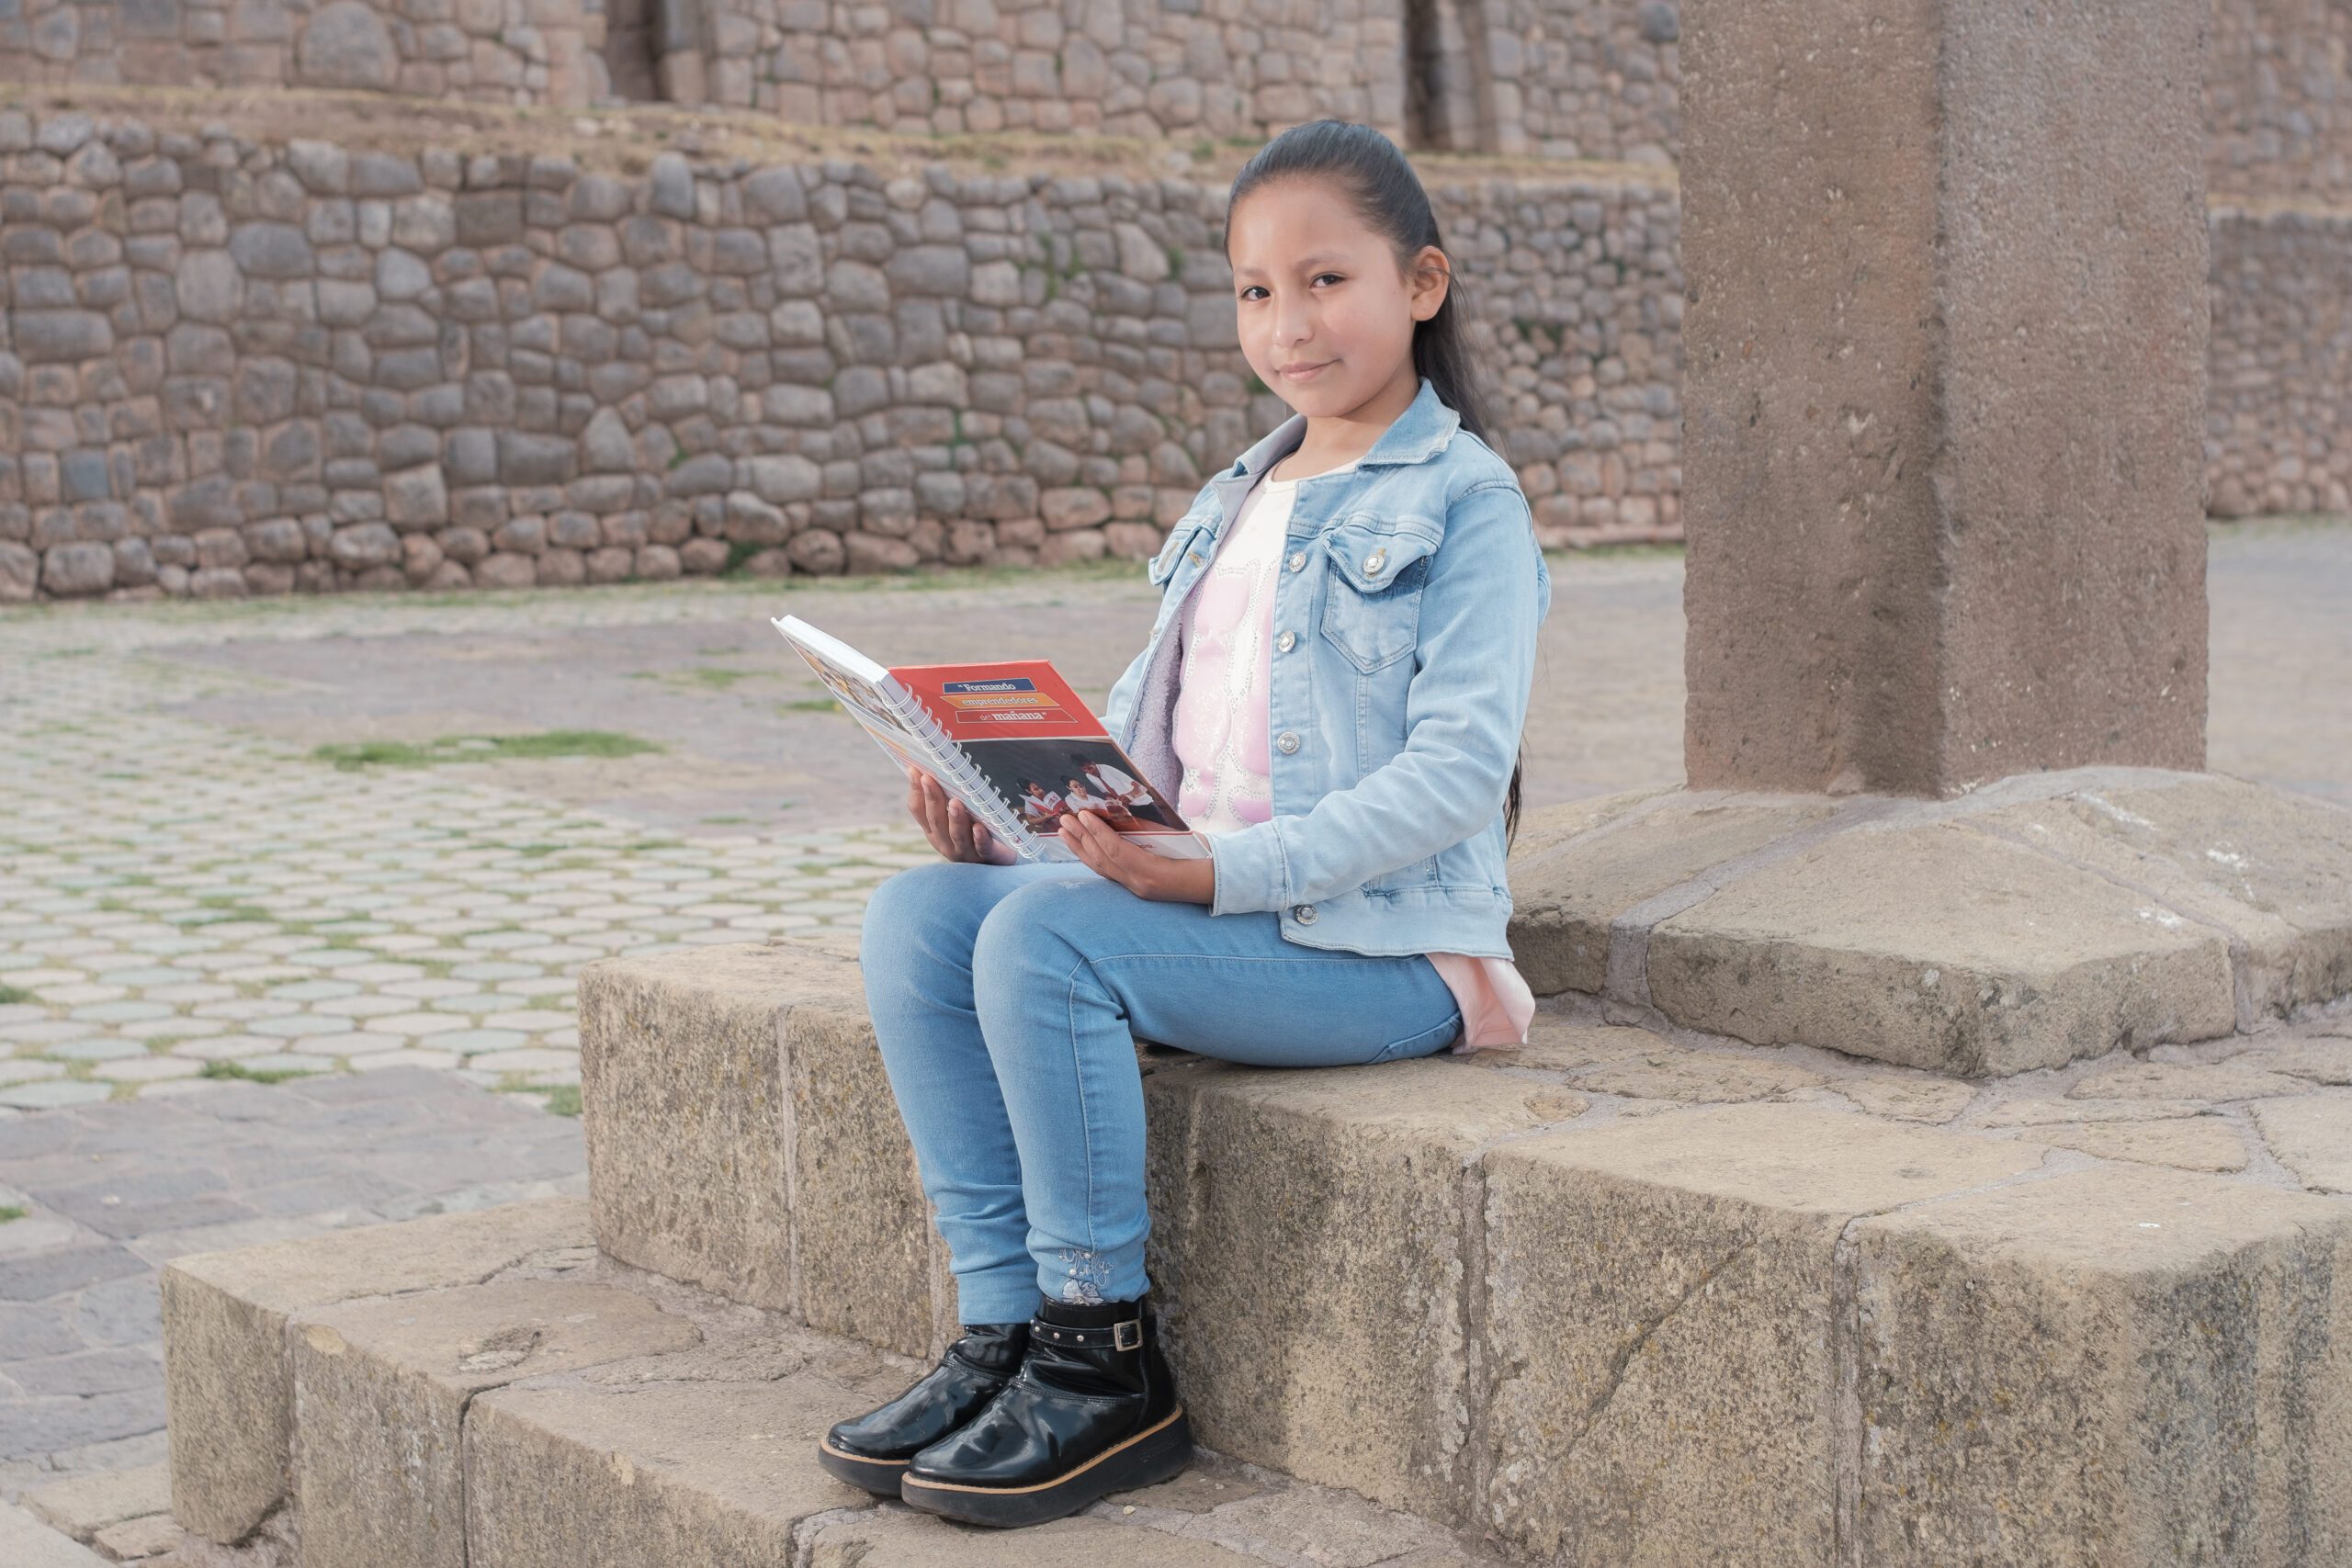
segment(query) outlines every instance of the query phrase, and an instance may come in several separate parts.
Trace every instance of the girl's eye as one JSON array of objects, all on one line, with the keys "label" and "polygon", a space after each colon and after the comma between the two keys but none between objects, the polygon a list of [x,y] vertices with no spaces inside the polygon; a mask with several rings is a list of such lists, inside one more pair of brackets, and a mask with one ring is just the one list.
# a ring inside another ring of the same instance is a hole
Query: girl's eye
[{"label": "girl's eye", "polygon": [[[1252,295],[1264,293],[1262,286],[1246,286],[1241,291],[1239,298],[1246,302],[1252,302]],[[1317,283],[1329,279],[1335,282],[1344,281],[1343,276],[1329,271],[1317,276],[1310,281]]]}]

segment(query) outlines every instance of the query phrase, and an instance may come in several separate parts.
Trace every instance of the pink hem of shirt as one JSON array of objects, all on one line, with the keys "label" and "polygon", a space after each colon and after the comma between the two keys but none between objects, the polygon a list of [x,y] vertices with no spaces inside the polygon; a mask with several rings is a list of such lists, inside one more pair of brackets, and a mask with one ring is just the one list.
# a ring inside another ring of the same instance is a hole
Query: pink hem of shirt
[{"label": "pink hem of shirt", "polygon": [[1429,953],[1430,960],[1454,996],[1463,1016],[1462,1032],[1452,1049],[1458,1054],[1498,1045],[1525,1043],[1535,1008],[1531,989],[1510,959],[1452,953]]}]

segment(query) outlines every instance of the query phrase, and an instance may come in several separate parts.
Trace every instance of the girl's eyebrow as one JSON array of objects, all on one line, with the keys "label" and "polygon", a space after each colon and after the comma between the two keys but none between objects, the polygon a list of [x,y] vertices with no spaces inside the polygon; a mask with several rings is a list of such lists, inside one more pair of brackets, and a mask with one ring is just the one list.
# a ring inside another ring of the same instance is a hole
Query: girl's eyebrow
[{"label": "girl's eyebrow", "polygon": [[[1299,270],[1303,271],[1329,263],[1346,264],[1351,258],[1341,254],[1326,252],[1312,254],[1300,260],[1296,265]],[[1236,276],[1251,276],[1263,275],[1262,269],[1253,266],[1244,265],[1235,269]]]}]

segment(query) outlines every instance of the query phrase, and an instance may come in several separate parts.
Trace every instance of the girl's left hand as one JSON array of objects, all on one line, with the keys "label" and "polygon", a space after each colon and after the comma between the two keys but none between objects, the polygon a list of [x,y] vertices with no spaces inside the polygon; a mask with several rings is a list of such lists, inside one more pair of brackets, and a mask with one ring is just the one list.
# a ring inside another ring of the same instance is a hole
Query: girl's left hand
[{"label": "girl's left hand", "polygon": [[1081,809],[1064,818],[1060,834],[1083,863],[1142,898],[1214,905],[1216,868],[1211,859],[1172,860],[1138,847],[1106,824],[1101,812]]}]

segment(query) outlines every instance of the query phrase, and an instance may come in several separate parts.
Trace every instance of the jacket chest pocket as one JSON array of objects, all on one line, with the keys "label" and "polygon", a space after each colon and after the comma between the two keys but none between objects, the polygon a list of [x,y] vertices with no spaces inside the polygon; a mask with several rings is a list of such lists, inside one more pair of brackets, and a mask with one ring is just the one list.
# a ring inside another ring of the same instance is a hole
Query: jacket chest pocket
[{"label": "jacket chest pocket", "polygon": [[1323,534],[1317,541],[1327,559],[1325,600],[1320,623],[1320,634],[1361,672],[1372,673],[1399,660],[1416,647],[1420,605],[1430,558],[1438,546],[1436,535],[1410,522],[1355,516]]},{"label": "jacket chest pocket", "polygon": [[1189,567],[1196,569],[1204,563],[1210,540],[1207,532],[1208,517],[1188,514],[1175,525],[1159,553],[1148,562],[1147,576],[1151,584],[1166,592],[1173,580]]}]

